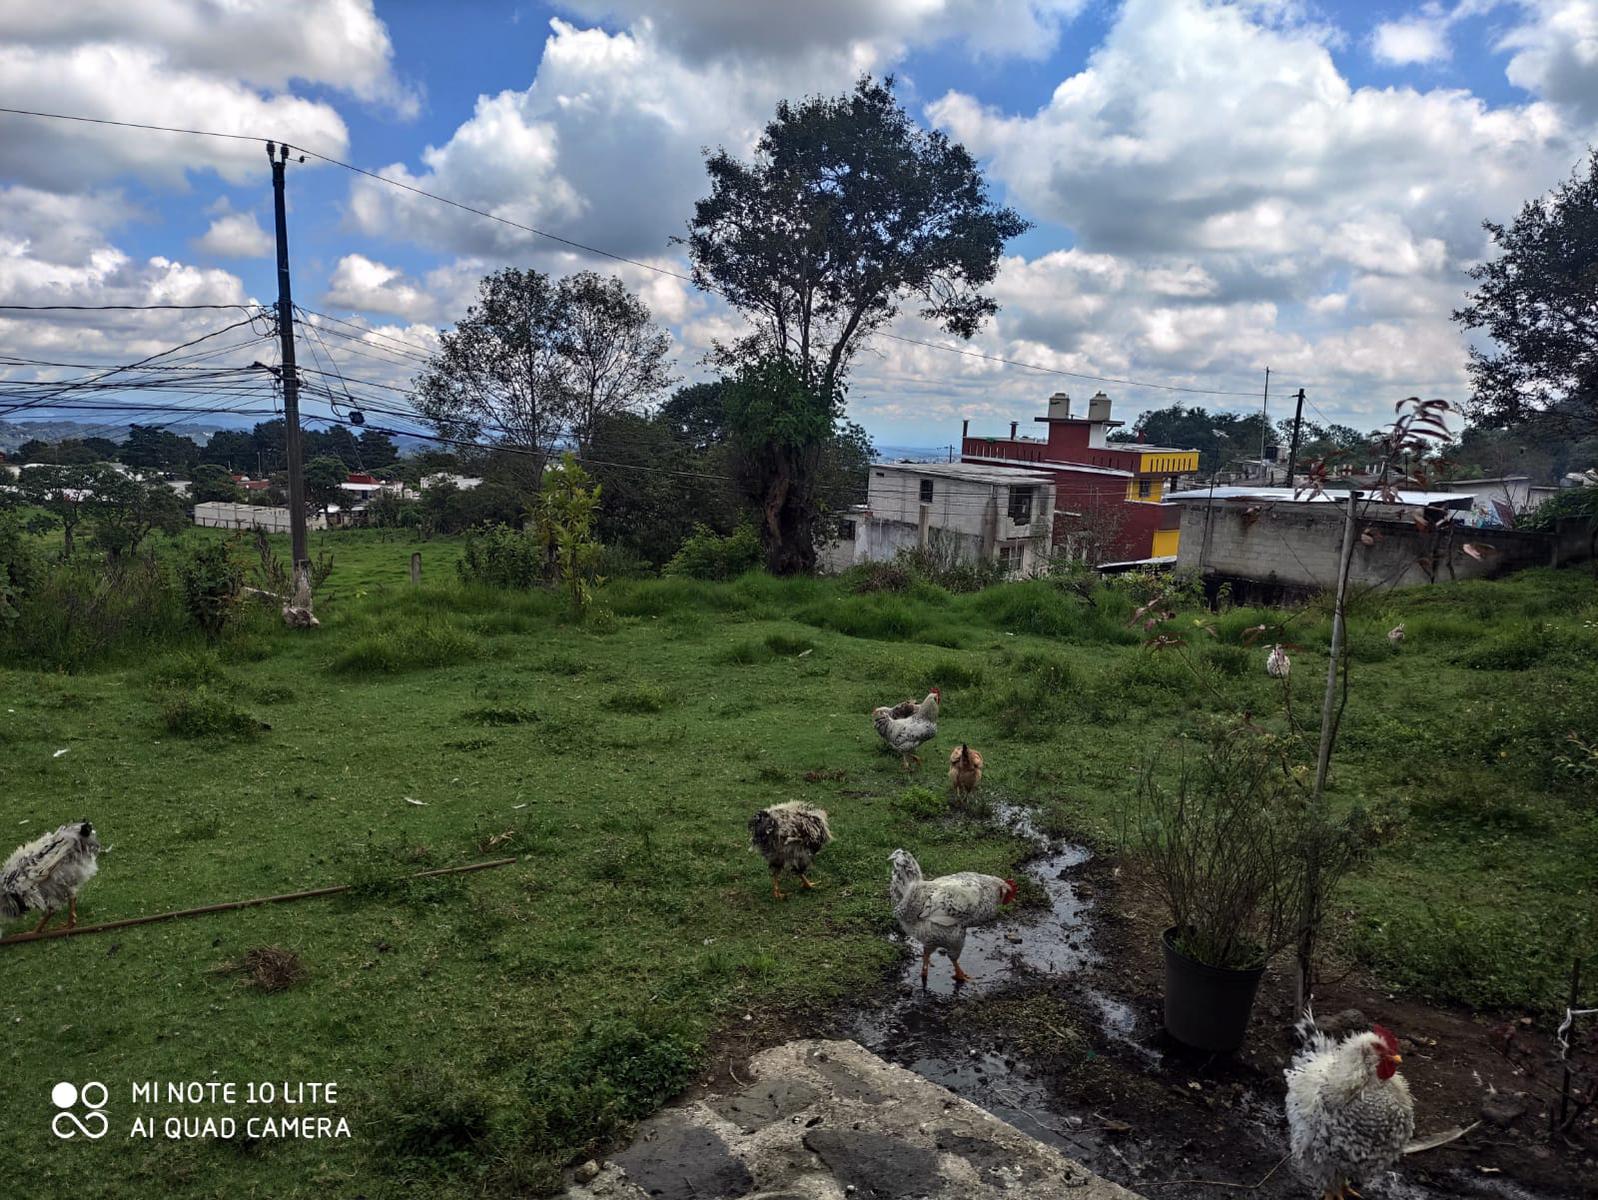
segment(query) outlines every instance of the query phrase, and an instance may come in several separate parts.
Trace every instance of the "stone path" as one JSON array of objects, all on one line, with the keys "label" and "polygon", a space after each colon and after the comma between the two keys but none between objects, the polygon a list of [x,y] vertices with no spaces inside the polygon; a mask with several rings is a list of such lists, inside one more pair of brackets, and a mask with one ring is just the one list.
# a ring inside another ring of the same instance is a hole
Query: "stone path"
[{"label": "stone path", "polygon": [[1135,1196],[934,1083],[883,1060],[851,1041],[799,1040],[765,1051],[751,1060],[754,1082],[742,1090],[665,1110],[639,1127],[634,1143],[601,1166],[588,1163],[566,1195],[569,1200],[989,1200],[1140,1200]]}]

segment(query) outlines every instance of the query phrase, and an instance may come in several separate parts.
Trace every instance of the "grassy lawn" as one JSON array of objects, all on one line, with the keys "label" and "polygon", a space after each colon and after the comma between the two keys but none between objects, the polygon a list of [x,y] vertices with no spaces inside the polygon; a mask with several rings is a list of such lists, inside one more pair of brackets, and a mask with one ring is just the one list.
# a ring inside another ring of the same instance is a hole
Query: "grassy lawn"
[{"label": "grassy lawn", "polygon": [[[1189,659],[1146,652],[1125,625],[1135,601],[1111,592],[1087,601],[1041,582],[955,597],[931,587],[855,596],[829,580],[620,581],[601,588],[599,617],[573,624],[556,597],[467,590],[453,580],[454,544],[329,534],[337,566],[317,605],[323,628],[297,635],[261,618],[209,648],[196,636],[117,654],[71,675],[0,666],[0,817],[14,844],[68,819],[91,818],[109,849],[83,900],[84,922],[353,881],[353,893],[0,950],[8,1104],[0,1170],[51,1177],[56,1195],[498,1196],[542,1185],[571,1149],[660,1103],[691,1075],[711,1034],[760,1007],[823,1005],[868,988],[897,953],[884,897],[889,851],[910,846],[929,870],[1008,870],[1024,847],[978,820],[945,813],[938,750],[967,739],[989,757],[988,796],[1038,805],[1051,829],[1108,845],[1140,760],[1224,702],[1278,722],[1279,695],[1241,631],[1280,614],[1226,613],[1217,643],[1197,636]],[[1551,1009],[1573,948],[1593,950],[1598,873],[1596,790],[1555,763],[1568,731],[1598,732],[1598,590],[1574,570],[1390,596],[1354,625],[1357,677],[1334,779],[1337,803],[1379,803],[1395,811],[1393,839],[1348,890],[1336,941],[1406,992],[1481,1005]],[[126,1138],[133,1115],[220,1116],[224,1109],[131,1106],[133,1081],[335,1081],[350,1139],[207,1142]],[[828,807],[836,838],[817,863],[822,890],[774,903],[743,826],[757,806],[796,797]],[[941,731],[919,782],[878,748],[866,711],[937,683],[946,695]],[[64,1146],[50,1134],[50,1087],[59,1079],[106,1081],[114,1136]],[[1295,710],[1306,720],[1318,707],[1326,619],[1313,609],[1296,622]],[[309,972],[297,986],[265,993],[228,966],[261,945],[295,950]],[[400,874],[513,854],[513,867],[407,884]],[[1395,619],[1408,621],[1409,642],[1394,655],[1382,635]],[[425,586],[409,587],[408,561],[421,548]]]}]

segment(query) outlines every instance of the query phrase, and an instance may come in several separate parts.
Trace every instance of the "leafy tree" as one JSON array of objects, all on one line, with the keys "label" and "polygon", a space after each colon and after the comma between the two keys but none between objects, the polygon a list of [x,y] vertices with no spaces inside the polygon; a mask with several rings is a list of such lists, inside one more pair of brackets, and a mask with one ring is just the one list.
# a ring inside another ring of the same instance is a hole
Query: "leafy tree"
[{"label": "leafy tree", "polygon": [[1476,287],[1453,318],[1471,333],[1485,333],[1492,348],[1471,347],[1469,369],[1474,390],[1468,411],[1475,422],[1496,428],[1543,421],[1568,434],[1598,434],[1598,151],[1591,152],[1584,176],[1579,165],[1573,175],[1546,195],[1527,202],[1511,224],[1483,222],[1499,253],[1470,270]]},{"label": "leafy tree", "polygon": [[707,156],[711,194],[697,203],[686,242],[697,284],[726,298],[754,324],[757,332],[733,346],[719,347],[719,358],[739,371],[727,394],[728,422],[756,469],[768,566],[784,573],[814,566],[815,470],[841,410],[846,375],[862,339],[887,325],[911,301],[922,317],[961,337],[971,337],[998,305],[981,290],[993,280],[1004,242],[1028,228],[1018,213],[990,202],[982,175],[968,152],[939,132],[920,129],[893,97],[892,82],[863,77],[850,95],[781,103],[757,144],[755,161],[744,164],[722,149]]},{"label": "leafy tree", "polygon": [[199,446],[189,438],[152,426],[135,425],[130,426],[129,436],[119,449],[118,460],[129,466],[144,470],[186,472],[199,455]]},{"label": "leafy tree", "polygon": [[722,443],[726,436],[726,414],[722,396],[723,382],[717,381],[688,385],[677,389],[661,407],[658,416],[677,435],[696,450],[703,451]]},{"label": "leafy tree", "polygon": [[[1111,441],[1128,443],[1142,441],[1155,445],[1199,450],[1199,472],[1206,475],[1229,466],[1238,459],[1259,459],[1264,418],[1258,413],[1211,412],[1203,408],[1175,404],[1167,408],[1147,411],[1138,417],[1131,433],[1112,435]],[[1276,442],[1278,437],[1273,431],[1267,441]]]},{"label": "leafy tree", "polygon": [[565,310],[566,340],[563,356],[568,362],[571,395],[570,432],[582,450],[588,450],[596,422],[604,416],[641,409],[673,382],[668,362],[670,339],[654,323],[647,308],[618,279],[587,271],[562,279],[557,286],[558,298]]},{"label": "leafy tree", "polygon": [[187,523],[183,503],[174,490],[158,479],[146,480],[127,475],[107,466],[89,467],[87,506],[94,523],[93,541],[114,562],[135,553],[151,533],[157,530],[171,534],[179,533]]},{"label": "leafy tree", "polygon": [[399,458],[399,452],[390,435],[380,430],[367,429],[359,436],[359,458],[367,470],[375,471],[395,464]]},{"label": "leafy tree", "polygon": [[544,545],[557,578],[567,589],[574,612],[585,613],[592,598],[592,588],[602,547],[594,533],[595,515],[601,490],[568,451],[559,465],[549,470],[534,513],[536,538]]},{"label": "leafy tree", "polygon": [[14,460],[19,463],[49,463],[55,461],[53,453],[54,449],[52,444],[37,438],[33,438],[22,443],[13,454]]},{"label": "leafy tree", "polygon": [[200,450],[198,462],[219,466],[240,473],[254,472],[258,470],[256,439],[248,432],[230,430],[222,430],[213,434]]},{"label": "leafy tree", "polygon": [[286,469],[286,432],[284,419],[278,418],[257,424],[252,430],[251,437],[258,471],[264,470],[268,474]]},{"label": "leafy tree", "polygon": [[225,467],[211,463],[203,463],[195,466],[190,483],[189,498],[194,503],[216,502],[235,503],[242,501],[243,492]]},{"label": "leafy tree", "polygon": [[93,461],[106,462],[114,460],[119,449],[118,443],[108,438],[97,436],[90,436],[81,440],[81,446],[93,455]]},{"label": "leafy tree", "polygon": [[40,464],[20,472],[16,486],[17,494],[26,502],[44,510],[60,522],[63,529],[63,554],[69,558],[74,554],[77,529],[90,513],[88,508],[92,488],[102,472],[101,468],[79,465],[60,466]]},{"label": "leafy tree", "polygon": [[[590,472],[601,487],[602,498],[597,515],[597,533],[604,545],[623,547],[657,566],[668,560],[698,524],[704,524],[719,533],[730,531],[740,508],[726,475],[726,456],[720,448],[699,449],[682,435],[678,426],[663,413],[653,417],[620,412],[597,422],[590,451],[594,461]],[[724,433],[718,424],[714,441],[721,442]],[[672,471],[658,469],[668,463]]]},{"label": "leafy tree", "polygon": [[236,542],[229,540],[203,542],[188,549],[178,560],[177,572],[187,611],[209,639],[214,640],[223,632],[237,608],[242,595],[244,569],[235,552]]},{"label": "leafy tree", "polygon": [[339,460],[348,472],[362,469],[363,461],[359,445],[355,437],[345,425],[334,425],[325,430],[305,430],[302,435],[302,452],[307,462],[318,457],[330,457]]},{"label": "leafy tree", "polygon": [[324,511],[342,496],[341,487],[346,481],[348,472],[344,463],[335,456],[321,455],[310,460],[305,466],[305,486],[308,497],[316,508]]},{"label": "leafy tree", "polygon": [[524,476],[531,491],[537,489],[546,459],[561,436],[572,402],[565,355],[567,310],[560,293],[547,276],[535,270],[507,267],[480,280],[479,298],[453,330],[442,332],[439,349],[415,380],[418,409],[442,436],[474,443],[486,433],[531,453]]}]

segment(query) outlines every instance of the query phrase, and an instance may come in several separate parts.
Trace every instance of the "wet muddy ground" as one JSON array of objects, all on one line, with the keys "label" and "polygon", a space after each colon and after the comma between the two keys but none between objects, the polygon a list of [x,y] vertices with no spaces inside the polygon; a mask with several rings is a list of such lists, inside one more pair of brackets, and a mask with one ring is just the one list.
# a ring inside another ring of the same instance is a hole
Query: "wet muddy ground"
[{"label": "wet muddy ground", "polygon": [[[1213,1056],[1188,1050],[1164,1034],[1160,1010],[1162,968],[1157,951],[1159,923],[1121,873],[1080,846],[1048,843],[1016,812],[1003,815],[1040,847],[1028,870],[1047,896],[1047,904],[970,934],[961,962],[973,982],[955,988],[949,961],[937,956],[925,990],[919,978],[919,955],[910,953],[884,991],[853,1011],[834,1015],[808,1031],[846,1037],[948,1088],[1118,1183],[1151,1197],[1303,1197],[1306,1193],[1285,1158],[1282,1069],[1292,1052],[1290,981],[1268,975],[1257,1003],[1251,1041],[1234,1056]],[[1380,1021],[1400,1034],[1405,1055],[1404,1072],[1416,1097],[1417,1137],[1481,1123],[1451,1144],[1405,1157],[1385,1182],[1366,1191],[1403,1200],[1479,1197],[1497,1200],[1593,1200],[1598,1197],[1598,1114],[1590,1114],[1573,1136],[1550,1142],[1544,1086],[1494,1048],[1505,1019],[1430,1007],[1385,995],[1350,979],[1318,989],[1317,1008],[1327,1023]],[[1516,1024],[1517,1039],[1547,1063],[1552,1044],[1534,1028]]]}]

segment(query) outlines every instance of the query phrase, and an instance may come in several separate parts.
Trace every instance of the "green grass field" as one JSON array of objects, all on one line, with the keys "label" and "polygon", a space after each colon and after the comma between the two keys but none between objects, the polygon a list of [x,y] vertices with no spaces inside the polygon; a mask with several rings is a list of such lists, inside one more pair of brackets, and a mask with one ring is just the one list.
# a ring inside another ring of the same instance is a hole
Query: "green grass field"
[{"label": "green grass field", "polygon": [[[351,881],[351,894],[0,949],[7,1104],[0,1168],[9,1179],[46,1178],[61,1196],[475,1196],[542,1187],[569,1153],[657,1105],[691,1076],[714,1032],[768,1007],[826,1005],[870,987],[896,955],[884,896],[890,850],[910,846],[930,872],[1009,869],[1025,847],[976,818],[945,813],[939,751],[967,739],[989,757],[988,796],[1037,805],[1051,830],[1109,846],[1142,758],[1225,703],[1274,721],[1280,698],[1241,631],[1274,613],[1226,613],[1218,642],[1195,635],[1191,663],[1143,650],[1127,623],[1134,601],[1103,590],[1090,602],[1039,581],[958,597],[928,586],[857,596],[826,580],[618,581],[599,590],[599,615],[575,624],[557,596],[469,590],[454,582],[454,544],[330,534],[336,567],[318,602],[321,629],[293,634],[264,614],[210,648],[194,633],[113,654],[74,674],[0,668],[0,818],[14,845],[67,819],[91,818],[109,848],[82,902],[85,923]],[[1334,775],[1336,803],[1384,802],[1400,814],[1392,841],[1349,887],[1335,920],[1335,944],[1405,992],[1476,1005],[1552,1009],[1573,948],[1593,949],[1598,888],[1598,787],[1557,763],[1568,732],[1598,733],[1598,588],[1571,570],[1387,596],[1355,621],[1355,687]],[[130,1104],[134,1081],[335,1081],[351,1139],[206,1142],[126,1138],[130,1118],[182,1112]],[[795,797],[825,805],[837,836],[815,870],[822,889],[775,904],[744,827],[754,808]],[[878,748],[866,711],[937,683],[946,697],[939,738],[918,781]],[[113,1137],[64,1145],[50,1134],[52,1084],[89,1078],[110,1086]],[[1327,619],[1313,608],[1296,620],[1295,710],[1306,720],[1318,707]],[[266,993],[228,966],[261,945],[295,950],[309,973],[300,984]],[[513,867],[406,884],[400,874],[513,854]],[[1394,655],[1382,635],[1406,619],[1409,642]],[[409,552],[424,553],[424,587],[408,585]]]}]

